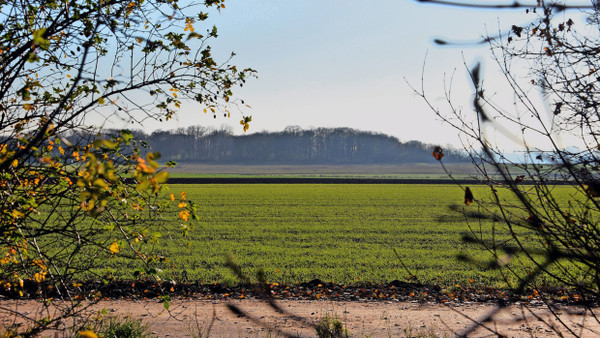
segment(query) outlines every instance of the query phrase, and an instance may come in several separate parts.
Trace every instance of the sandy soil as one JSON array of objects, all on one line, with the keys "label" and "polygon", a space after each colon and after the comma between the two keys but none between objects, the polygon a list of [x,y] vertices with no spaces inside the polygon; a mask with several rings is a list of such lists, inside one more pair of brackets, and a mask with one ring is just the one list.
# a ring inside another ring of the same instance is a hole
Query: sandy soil
[{"label": "sandy soil", "polygon": [[[226,301],[173,300],[169,315],[161,304],[152,300],[136,301],[113,300],[100,302],[91,309],[91,313],[104,309],[108,310],[106,316],[142,318],[150,327],[154,337],[205,337],[209,332],[211,337],[283,337],[283,332],[308,337],[316,336],[312,324],[327,317],[340,319],[353,337],[393,337],[422,334],[453,337],[473,324],[472,319],[481,319],[494,310],[494,305],[477,303],[448,305],[393,302],[356,302],[300,301],[283,300],[277,303],[286,311],[303,319],[302,320],[278,313],[260,300],[241,300],[229,302],[245,312],[247,317],[238,316],[228,309]],[[489,330],[496,330],[507,337],[546,337],[559,336],[552,330],[551,325],[561,325],[545,306],[537,305],[511,305],[498,313],[492,322],[486,324],[487,328],[480,327],[468,336],[496,336]],[[572,328],[577,328],[576,334],[586,337],[600,336],[600,325],[580,309],[573,307],[561,307],[558,311],[559,317]],[[15,309],[31,317],[42,318],[41,305],[34,301],[5,301],[0,301],[0,309]],[[14,320],[14,316],[0,311],[0,320],[3,325],[10,325]],[[567,333],[565,329],[561,327],[561,333]]]}]

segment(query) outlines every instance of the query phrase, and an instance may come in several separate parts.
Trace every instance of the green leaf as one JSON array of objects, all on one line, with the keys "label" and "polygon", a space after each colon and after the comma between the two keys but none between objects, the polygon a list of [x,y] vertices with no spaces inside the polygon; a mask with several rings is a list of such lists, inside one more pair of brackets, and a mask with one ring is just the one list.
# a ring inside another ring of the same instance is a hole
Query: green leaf
[{"label": "green leaf", "polygon": [[50,47],[50,42],[42,36],[46,33],[46,28],[41,28],[39,29],[34,31],[33,34],[33,41],[34,45],[38,46],[43,49],[46,50]]},{"label": "green leaf", "polygon": [[151,181],[149,180],[143,180],[136,188],[137,191],[142,192],[150,188],[151,184]]},{"label": "green leaf", "polygon": [[123,140],[125,144],[129,143],[133,138],[131,131],[127,130],[121,130],[121,137]]},{"label": "green leaf", "polygon": [[164,171],[161,171],[154,176],[154,180],[159,184],[166,183],[169,176],[168,172]]},{"label": "green leaf", "polygon": [[166,310],[169,310],[171,298],[170,299],[170,295],[163,295],[158,297]]},{"label": "green leaf", "polygon": [[104,188],[108,187],[107,183],[102,179],[100,177],[93,182],[93,185],[97,187]]},{"label": "green leaf", "polygon": [[39,58],[36,53],[32,52],[31,51],[28,55],[27,61],[30,63],[36,62],[39,61]]}]

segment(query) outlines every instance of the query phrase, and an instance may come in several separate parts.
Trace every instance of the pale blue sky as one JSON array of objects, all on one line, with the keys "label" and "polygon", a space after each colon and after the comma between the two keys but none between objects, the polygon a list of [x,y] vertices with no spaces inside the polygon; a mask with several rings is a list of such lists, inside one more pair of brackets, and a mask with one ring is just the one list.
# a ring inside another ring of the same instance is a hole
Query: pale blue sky
[{"label": "pale blue sky", "polygon": [[[249,133],[265,130],[278,131],[290,125],[305,127],[346,127],[384,133],[398,137],[401,141],[416,140],[444,145],[450,143],[457,144],[457,132],[441,124],[420,98],[415,96],[404,80],[420,86],[422,66],[427,54],[425,81],[433,99],[443,96],[443,77],[457,68],[455,90],[457,98],[462,97],[467,106],[471,96],[471,88],[466,80],[463,57],[469,65],[482,60],[488,69],[495,70],[486,47],[438,47],[432,43],[433,38],[442,37],[457,40],[476,40],[487,31],[492,32],[526,22],[524,10],[480,11],[427,5],[407,0],[381,0],[376,2],[352,0],[230,0],[221,14],[215,14],[208,20],[219,28],[219,38],[212,43],[215,55],[224,57],[235,51],[234,64],[251,67],[257,70],[259,78],[250,80],[245,87],[235,92],[237,97],[244,99],[253,109],[244,109],[244,114],[254,116]],[[202,109],[193,103],[186,103],[176,119],[159,125],[151,123],[144,125],[147,130],[173,128],[192,125],[231,125],[236,133],[241,133],[240,116],[234,113],[230,119],[216,118],[200,113]]]}]

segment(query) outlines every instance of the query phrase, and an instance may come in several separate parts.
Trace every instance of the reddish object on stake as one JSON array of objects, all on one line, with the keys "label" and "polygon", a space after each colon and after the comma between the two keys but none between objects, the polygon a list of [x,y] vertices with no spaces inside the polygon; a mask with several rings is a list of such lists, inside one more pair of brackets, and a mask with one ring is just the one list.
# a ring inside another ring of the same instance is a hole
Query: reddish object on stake
[{"label": "reddish object on stake", "polygon": [[432,155],[436,160],[441,161],[441,160],[444,156],[443,152],[441,147],[437,146],[433,149]]}]

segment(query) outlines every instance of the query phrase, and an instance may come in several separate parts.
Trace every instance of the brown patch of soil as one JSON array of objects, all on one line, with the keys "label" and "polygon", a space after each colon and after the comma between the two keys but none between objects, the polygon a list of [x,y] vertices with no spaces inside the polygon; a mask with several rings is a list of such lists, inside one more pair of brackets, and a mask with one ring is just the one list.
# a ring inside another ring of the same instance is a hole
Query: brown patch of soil
[{"label": "brown patch of soil", "polygon": [[[163,305],[155,300],[106,300],[92,306],[89,314],[94,314],[103,309],[107,310],[107,316],[140,318],[150,326],[153,336],[160,337],[190,337],[205,336],[209,330],[211,337],[282,337],[282,332],[309,337],[316,335],[312,325],[327,317],[341,319],[351,336],[394,337],[422,333],[442,336],[453,336],[472,325],[474,320],[480,320],[495,309],[495,305],[487,303],[451,303],[447,305],[432,303],[421,304],[416,302],[384,301],[373,302],[357,301],[297,300],[280,300],[276,303],[289,314],[279,314],[264,301],[247,299],[230,301],[222,300],[213,301],[186,299],[176,299],[171,302],[170,312],[165,311]],[[491,329],[509,337],[520,337],[524,336],[547,337],[558,336],[551,328],[555,324],[562,333],[568,335],[567,331],[548,310],[548,308],[539,303],[521,304],[516,303],[503,308],[486,326],[491,330],[480,327],[469,336],[493,336]],[[573,305],[560,305],[557,309],[558,317],[583,337],[594,337],[600,335],[600,325],[581,308]],[[32,318],[40,318],[46,315],[40,302],[33,300],[1,300],[0,325],[11,325],[16,318],[6,310],[15,310]],[[242,317],[235,314],[228,308],[228,304],[233,305],[248,315]]]}]

